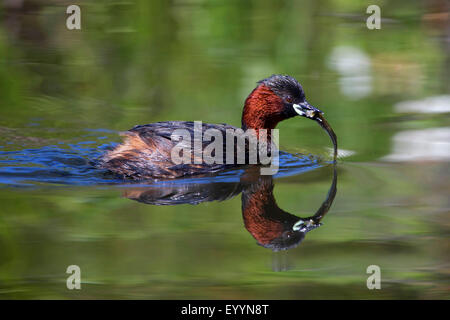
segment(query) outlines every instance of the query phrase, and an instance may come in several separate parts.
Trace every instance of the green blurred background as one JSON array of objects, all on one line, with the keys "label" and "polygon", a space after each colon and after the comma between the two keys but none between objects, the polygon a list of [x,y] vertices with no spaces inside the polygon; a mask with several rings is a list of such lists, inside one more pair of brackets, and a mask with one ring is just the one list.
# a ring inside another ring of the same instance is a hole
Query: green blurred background
[{"label": "green blurred background", "polygon": [[[0,188],[0,298],[132,298],[291,299],[346,298],[361,299],[395,298],[414,299],[449,298],[449,174],[450,46],[449,5],[447,1],[352,1],[348,0],[222,1],[183,0],[177,1],[76,1],[81,8],[81,30],[66,29],[66,9],[73,1],[5,0],[0,8],[0,153],[60,144],[62,148],[88,140],[91,147],[120,140],[116,132],[140,124],[168,120],[198,120],[239,125],[244,100],[258,80],[276,73],[290,74],[302,83],[309,101],[322,110],[338,136],[341,153],[337,198],[322,227],[309,233],[300,247],[278,254],[257,245],[242,223],[240,196],[224,202],[162,207],[138,203],[122,197],[122,186],[67,186],[41,183],[25,188],[2,182]],[[280,208],[300,216],[309,216],[321,205],[331,182],[332,168],[325,166],[314,171],[276,180],[275,195]],[[327,156],[330,139],[314,122],[295,118],[279,124],[281,149]],[[83,289],[71,291],[66,288],[66,267],[73,264],[81,266]],[[366,289],[366,267],[379,264],[382,274],[382,290]],[[381,6],[381,30],[366,29],[366,8],[373,3]],[[86,137],[86,130],[97,130],[102,134]],[[1,167],[24,166],[3,161]]]}]

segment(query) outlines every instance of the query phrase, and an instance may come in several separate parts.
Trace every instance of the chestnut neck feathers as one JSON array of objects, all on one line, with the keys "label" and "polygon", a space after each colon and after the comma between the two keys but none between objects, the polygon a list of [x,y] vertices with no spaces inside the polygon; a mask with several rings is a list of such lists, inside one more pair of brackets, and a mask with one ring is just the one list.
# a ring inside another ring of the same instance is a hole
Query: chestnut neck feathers
[{"label": "chestnut neck feathers", "polygon": [[304,101],[304,94],[303,89],[299,83],[292,77],[280,75],[273,75],[269,77],[258,82],[259,85],[254,89],[246,99],[242,116],[242,129],[274,129],[279,122],[297,115],[292,106],[292,102]]}]

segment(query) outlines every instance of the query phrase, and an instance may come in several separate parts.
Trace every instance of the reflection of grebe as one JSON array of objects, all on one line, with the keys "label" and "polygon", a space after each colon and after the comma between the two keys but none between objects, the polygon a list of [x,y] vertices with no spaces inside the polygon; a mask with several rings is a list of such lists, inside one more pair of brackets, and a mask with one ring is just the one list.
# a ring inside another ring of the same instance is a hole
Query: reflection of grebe
[{"label": "reflection of grebe", "polygon": [[196,204],[203,202],[227,200],[242,192],[242,213],[245,227],[261,246],[277,251],[289,249],[297,246],[303,239],[306,233],[320,226],[320,222],[330,208],[335,197],[337,189],[337,174],[336,165],[333,165],[333,180],[325,201],[313,216],[301,218],[286,212],[279,208],[273,194],[274,183],[271,176],[261,176],[250,169],[241,178],[241,183],[226,183],[198,184],[191,183],[185,184],[167,184],[153,187],[130,188],[125,190],[124,195],[129,198],[143,203],[155,205]]},{"label": "reflection of grebe", "polygon": [[334,165],[333,176],[333,181],[326,199],[322,204],[318,211],[312,216],[305,218],[300,218],[282,210],[278,206],[274,197],[273,192],[274,184],[270,176],[261,176],[257,182],[244,189],[242,193],[242,211],[244,223],[246,228],[261,246],[272,249],[273,251],[286,250],[297,246],[303,239],[306,233],[320,226],[320,221],[329,210],[336,194],[337,176],[337,172]]},{"label": "reflection of grebe", "polygon": [[[193,122],[181,121],[169,121],[137,126],[124,133],[125,141],[114,149],[102,156],[98,164],[102,168],[106,169],[121,177],[134,179],[175,178],[190,175],[217,172],[233,165],[226,164],[226,143],[225,139],[221,142],[223,147],[223,158],[222,163],[207,163],[194,152],[192,146],[199,144],[203,149],[210,144],[210,141],[192,141],[198,137],[202,137],[206,130],[215,129],[222,137],[226,137],[226,131],[238,129],[232,126],[224,124],[202,124],[201,128],[196,129]],[[298,115],[315,120],[321,127],[325,129],[332,139],[335,147],[334,158],[336,158],[336,136],[322,115],[321,111],[310,105],[307,101],[302,86],[293,78],[288,76],[274,75],[266,79],[259,81],[258,85],[250,94],[245,102],[242,117],[242,130],[254,129],[259,137],[261,129],[267,129],[267,139],[270,140],[270,129],[274,129],[279,122]],[[171,139],[174,130],[182,130],[189,133],[191,141],[187,144],[191,163],[176,164],[172,161],[171,152],[178,142]]]}]

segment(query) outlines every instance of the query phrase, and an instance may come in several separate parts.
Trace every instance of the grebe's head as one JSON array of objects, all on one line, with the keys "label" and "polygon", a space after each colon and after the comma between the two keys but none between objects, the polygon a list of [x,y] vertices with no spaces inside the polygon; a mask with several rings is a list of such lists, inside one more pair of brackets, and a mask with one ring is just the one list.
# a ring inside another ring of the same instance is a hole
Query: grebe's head
[{"label": "grebe's head", "polygon": [[260,129],[272,129],[281,121],[298,115],[316,120],[316,118],[321,116],[322,112],[308,103],[305,97],[305,94],[302,87],[297,80],[292,77],[285,75],[273,75],[270,77],[259,81],[257,86],[247,98],[245,104],[242,119],[242,127],[245,129],[249,128]]}]

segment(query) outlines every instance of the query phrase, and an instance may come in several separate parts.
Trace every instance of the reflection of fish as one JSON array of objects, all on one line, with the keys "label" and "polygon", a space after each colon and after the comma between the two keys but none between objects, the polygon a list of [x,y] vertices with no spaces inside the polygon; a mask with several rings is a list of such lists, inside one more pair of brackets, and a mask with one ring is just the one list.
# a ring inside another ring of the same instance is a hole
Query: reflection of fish
[{"label": "reflection of fish", "polygon": [[[124,142],[102,156],[98,163],[99,167],[106,169],[124,178],[138,179],[171,178],[214,172],[230,167],[228,157],[236,159],[236,154],[231,157],[226,149],[227,142],[225,138],[227,130],[236,130],[237,128],[224,124],[203,124],[197,129],[193,122],[181,121],[170,121],[137,126],[122,134],[126,137]],[[279,122],[299,115],[316,121],[327,131],[333,142],[335,150],[333,159],[336,159],[337,149],[336,135],[323,117],[321,111],[310,105],[306,99],[302,86],[291,76],[273,75],[270,77],[259,81],[257,86],[246,99],[242,115],[242,130],[253,129],[259,138],[263,145],[270,145],[271,137],[271,129],[274,129]],[[172,151],[178,146],[180,141],[172,141],[173,134],[180,136],[180,132],[186,133],[187,138],[183,134],[182,143],[187,139],[186,145],[183,149],[183,158],[190,160],[179,163],[174,162]],[[201,156],[209,145],[211,139],[204,139],[197,141],[198,137],[203,137],[208,130],[211,134],[211,129],[214,129],[214,152],[213,161],[205,161],[205,157]],[[249,154],[248,149],[242,152],[247,156],[240,155],[241,158],[246,158],[245,163],[252,163],[248,160]],[[261,141],[261,137],[265,136],[262,130],[267,131],[267,138]],[[193,151],[197,145],[201,150]],[[258,158],[257,163],[265,162]],[[215,156],[220,153],[219,160]],[[234,167],[238,162],[234,161]]]},{"label": "reflection of fish", "polygon": [[169,183],[152,187],[127,188],[124,192],[124,196],[143,203],[157,205],[198,204],[202,202],[227,200],[242,192],[242,214],[245,227],[261,246],[272,249],[274,251],[284,250],[295,247],[302,241],[306,233],[320,226],[320,222],[329,210],[336,195],[337,176],[336,165],[333,165],[333,180],[326,199],[314,215],[302,219],[279,208],[273,194],[274,183],[271,176],[261,176],[255,168],[249,167],[242,176],[240,182],[196,183]]}]

